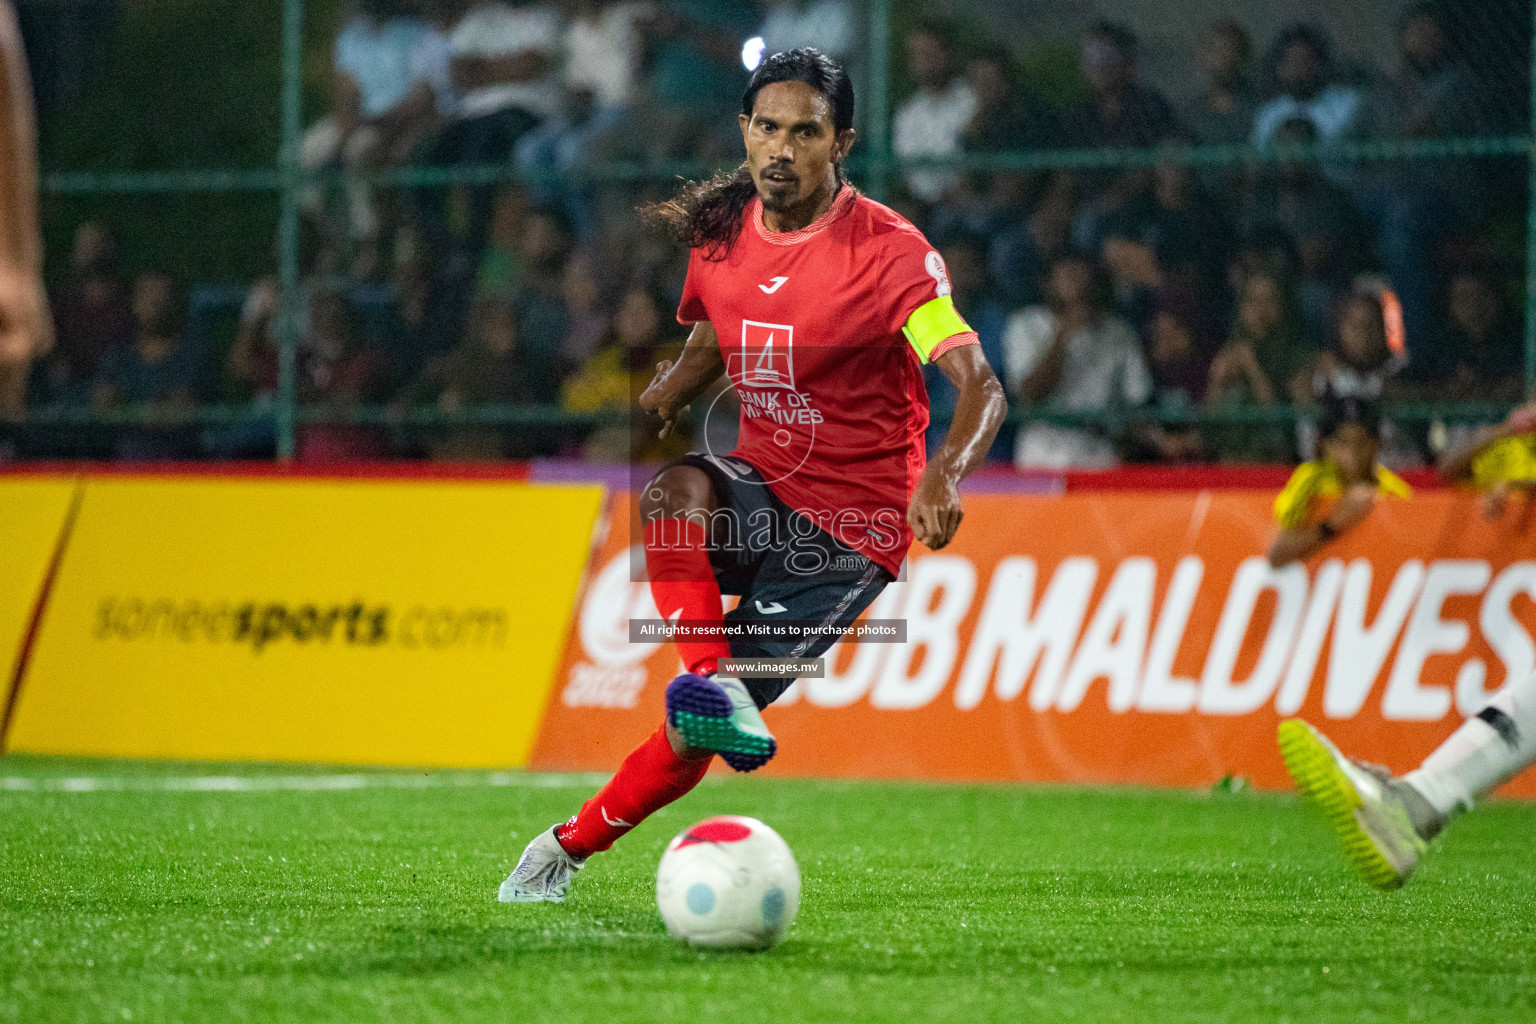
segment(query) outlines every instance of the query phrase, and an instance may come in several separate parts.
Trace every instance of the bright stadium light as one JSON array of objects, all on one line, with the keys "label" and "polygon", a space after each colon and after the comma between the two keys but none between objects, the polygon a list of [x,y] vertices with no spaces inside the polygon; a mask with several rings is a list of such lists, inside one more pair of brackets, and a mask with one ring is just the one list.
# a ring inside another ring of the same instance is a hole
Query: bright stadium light
[{"label": "bright stadium light", "polygon": [[741,55],[743,65],[749,72],[755,71],[762,61],[765,48],[765,40],[760,36],[749,38],[743,45]]}]

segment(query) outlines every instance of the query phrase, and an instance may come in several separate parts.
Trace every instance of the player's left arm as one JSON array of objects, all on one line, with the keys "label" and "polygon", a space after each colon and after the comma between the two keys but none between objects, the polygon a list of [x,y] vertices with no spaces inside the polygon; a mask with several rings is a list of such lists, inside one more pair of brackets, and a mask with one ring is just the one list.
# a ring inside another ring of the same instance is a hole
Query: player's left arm
[{"label": "player's left arm", "polygon": [[1499,441],[1536,430],[1536,403],[1529,403],[1514,410],[1503,423],[1480,429],[1464,442],[1449,448],[1442,454],[1437,467],[1439,475],[1448,483],[1456,483],[1469,479],[1478,456],[1491,445]]},{"label": "player's left arm", "polygon": [[1007,411],[1003,388],[978,344],[961,344],[942,353],[934,362],[959,393],[948,432],[941,447],[930,460],[912,495],[907,518],[916,538],[932,550],[941,549],[952,540],[964,515],[957,485],[984,462]]},{"label": "player's left arm", "polygon": [[1315,522],[1300,521],[1306,510],[1299,509],[1295,522],[1283,523],[1268,552],[1268,559],[1272,567],[1279,568],[1294,562],[1305,561],[1338,538],[1347,534],[1364,522],[1376,504],[1377,488],[1372,484],[1359,483],[1349,486],[1331,514]]}]

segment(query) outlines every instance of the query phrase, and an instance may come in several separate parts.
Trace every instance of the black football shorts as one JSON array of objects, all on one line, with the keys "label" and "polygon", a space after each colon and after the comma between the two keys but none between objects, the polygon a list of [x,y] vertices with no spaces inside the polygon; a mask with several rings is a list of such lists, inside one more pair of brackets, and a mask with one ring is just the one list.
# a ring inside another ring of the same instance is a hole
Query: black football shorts
[{"label": "black football shorts", "polygon": [[[815,658],[825,653],[838,637],[831,627],[848,626],[869,606],[893,578],[888,570],[843,544],[780,500],[751,465],[738,457],[689,454],[671,464],[692,466],[707,474],[713,485],[717,509],[708,553],[721,593],[740,596],[739,605],[724,616],[728,624],[793,620],[825,626],[798,640],[732,637],[730,644],[733,658]],[[792,679],[746,678],[742,680],[761,709],[771,703],[792,683]]]}]

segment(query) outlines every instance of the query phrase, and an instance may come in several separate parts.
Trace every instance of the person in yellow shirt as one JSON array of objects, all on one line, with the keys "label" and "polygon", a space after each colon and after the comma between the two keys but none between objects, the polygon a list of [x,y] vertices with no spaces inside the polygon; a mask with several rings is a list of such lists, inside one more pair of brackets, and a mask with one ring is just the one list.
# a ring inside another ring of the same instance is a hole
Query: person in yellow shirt
[{"label": "person in yellow shirt", "polygon": [[1441,478],[1449,483],[1468,484],[1482,495],[1485,518],[1491,520],[1499,518],[1505,510],[1512,493],[1536,490],[1536,401],[1515,409],[1502,423],[1479,430],[1463,443],[1447,449],[1442,455],[1438,468]]},{"label": "person in yellow shirt", "polygon": [[1363,398],[1327,396],[1319,423],[1318,459],[1298,467],[1274,504],[1279,531],[1268,552],[1269,562],[1277,568],[1312,556],[1336,538],[1353,530],[1368,517],[1379,497],[1408,498],[1412,490],[1406,482],[1377,463],[1380,447],[1380,416],[1375,404]]},{"label": "person in yellow shirt", "polygon": [[[623,412],[632,408],[635,400],[654,376],[653,363],[660,358],[677,358],[678,349],[663,342],[663,325],[655,300],[648,290],[638,286],[627,289],[615,312],[610,333],[582,367],[563,384],[561,408],[570,413]],[[649,433],[626,424],[616,424],[594,430],[583,442],[583,457],[589,461],[618,463],[629,462],[663,462],[689,451],[689,437],[679,434],[663,439],[652,438]]]}]

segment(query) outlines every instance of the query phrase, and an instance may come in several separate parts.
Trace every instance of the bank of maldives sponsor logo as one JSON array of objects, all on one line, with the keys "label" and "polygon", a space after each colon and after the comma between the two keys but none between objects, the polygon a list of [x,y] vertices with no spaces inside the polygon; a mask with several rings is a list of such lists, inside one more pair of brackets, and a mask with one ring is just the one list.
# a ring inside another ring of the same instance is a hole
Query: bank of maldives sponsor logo
[{"label": "bank of maldives sponsor logo", "polygon": [[794,354],[793,350],[794,326],[743,320],[739,352],[729,354],[727,373],[738,387],[795,390]]},{"label": "bank of maldives sponsor logo", "polygon": [[435,605],[397,606],[391,603],[362,600],[339,601],[281,601],[246,599],[207,599],[127,596],[113,595],[98,600],[90,629],[93,638],[101,642],[155,642],[236,646],[258,655],[276,646],[377,648],[382,646],[425,651],[498,649],[506,647],[510,625],[508,612],[502,608]]},{"label": "bank of maldives sponsor logo", "polygon": [[[888,586],[866,614],[873,619],[906,619],[907,644],[865,644],[842,656],[829,651],[825,678],[800,680],[782,699],[830,708],[864,702],[880,710],[913,710],[946,701],[962,712],[988,701],[1025,701],[1036,712],[1072,713],[1087,700],[1103,700],[1114,713],[1244,715],[1268,708],[1288,716],[1314,697],[1328,718],[1351,719],[1372,701],[1388,721],[1438,721],[1454,711],[1470,716],[1498,686],[1536,671],[1530,609],[1536,594],[1536,562],[1522,561],[1496,570],[1484,559],[1446,559],[1378,565],[1366,560],[1325,560],[1311,572],[1298,564],[1275,570],[1261,556],[1245,559],[1231,576],[1208,576],[1204,559],[1189,554],[1164,570],[1151,558],[1068,557],[1043,570],[1033,557],[1004,557],[984,580],[967,556],[935,554],[912,559],[908,583]],[[566,684],[565,703],[633,707],[658,644],[627,644],[629,617],[658,618],[644,584],[629,581],[627,554],[619,554],[597,577],[579,612],[582,655]],[[1190,635],[1197,609],[1214,627],[1207,638]],[[1480,635],[1492,659],[1469,652],[1474,635]],[[667,675],[677,660],[668,653]]]}]

